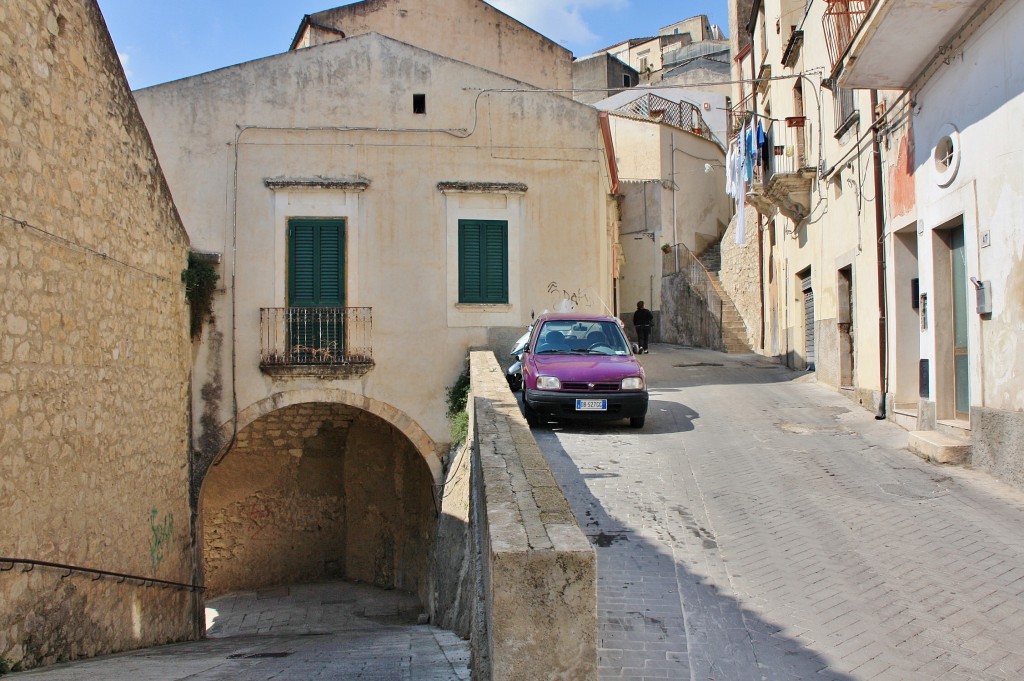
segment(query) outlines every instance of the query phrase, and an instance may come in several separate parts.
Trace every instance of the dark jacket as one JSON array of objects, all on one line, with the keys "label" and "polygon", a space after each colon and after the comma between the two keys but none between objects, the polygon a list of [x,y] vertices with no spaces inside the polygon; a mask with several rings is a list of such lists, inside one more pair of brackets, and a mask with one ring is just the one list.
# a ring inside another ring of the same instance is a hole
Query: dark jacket
[{"label": "dark jacket", "polygon": [[650,326],[653,322],[653,314],[648,308],[642,308],[635,311],[633,315],[633,322],[634,326]]}]

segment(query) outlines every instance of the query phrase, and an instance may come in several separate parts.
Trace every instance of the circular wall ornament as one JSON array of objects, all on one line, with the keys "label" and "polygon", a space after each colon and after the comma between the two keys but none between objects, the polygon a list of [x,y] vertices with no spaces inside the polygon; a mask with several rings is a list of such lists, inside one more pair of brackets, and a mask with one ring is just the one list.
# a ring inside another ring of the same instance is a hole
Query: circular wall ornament
[{"label": "circular wall ornament", "polygon": [[933,166],[935,171],[937,184],[942,187],[948,186],[955,178],[959,167],[961,156],[961,149],[959,132],[952,124],[945,124],[940,131],[940,136],[933,150],[932,157]]}]

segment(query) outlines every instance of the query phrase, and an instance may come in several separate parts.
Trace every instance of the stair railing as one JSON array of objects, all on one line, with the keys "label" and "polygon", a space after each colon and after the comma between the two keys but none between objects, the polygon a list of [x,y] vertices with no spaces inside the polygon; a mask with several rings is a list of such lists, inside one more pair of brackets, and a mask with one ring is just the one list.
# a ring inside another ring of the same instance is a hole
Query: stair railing
[{"label": "stair railing", "polygon": [[663,250],[662,276],[678,274],[686,287],[705,303],[697,309],[687,311],[693,318],[693,326],[697,336],[693,341],[696,346],[717,349],[724,349],[723,330],[723,304],[722,299],[715,286],[708,271],[698,258],[684,244],[677,244]]}]

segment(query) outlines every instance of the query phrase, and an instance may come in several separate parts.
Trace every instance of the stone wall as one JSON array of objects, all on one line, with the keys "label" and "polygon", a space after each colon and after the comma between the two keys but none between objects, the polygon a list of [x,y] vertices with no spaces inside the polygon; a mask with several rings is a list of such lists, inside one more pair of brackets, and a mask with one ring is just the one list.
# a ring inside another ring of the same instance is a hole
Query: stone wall
[{"label": "stone wall", "polygon": [[[471,495],[473,444],[475,440],[471,435],[455,453],[447,472],[441,497],[441,513],[438,519],[430,572],[431,596],[428,607],[432,624],[452,631],[468,640],[473,634],[474,606],[479,602],[476,591],[479,557],[477,544],[471,527],[478,522],[472,514]],[[469,409],[469,433],[472,434],[475,426],[473,410]]]},{"label": "stone wall", "polygon": [[414,592],[426,601],[427,568],[435,520],[430,470],[407,438],[380,418],[346,405],[308,403],[290,406],[261,417],[238,433],[236,442],[208,472],[201,495],[204,576],[209,596],[237,590],[331,578],[344,578]]},{"label": "stone wall", "polygon": [[596,553],[576,522],[575,517],[529,429],[492,353],[475,351],[471,354],[472,464],[470,493],[474,555],[478,557],[476,599],[466,599],[481,606],[475,613],[471,648],[474,678],[486,681],[541,678],[586,681],[597,679],[597,630]]},{"label": "stone wall", "polygon": [[[191,584],[194,566],[188,500],[188,388],[191,352],[181,273],[189,245],[95,1],[23,0],[0,5],[0,161],[0,519],[0,557],[48,561]],[[163,589],[131,580],[120,582],[38,567],[25,573],[20,566],[0,573],[0,657],[25,667],[197,636],[198,601],[189,590]]]},{"label": "stone wall", "polygon": [[705,347],[717,350],[724,350],[719,322],[711,312],[706,301],[689,283],[688,276],[685,271],[663,276],[661,280],[661,291],[662,309],[656,319],[657,331],[654,335],[658,342],[662,342],[691,347]]},{"label": "stone wall", "polygon": [[971,465],[992,475],[1003,481],[1020,489],[1024,489],[1024,449],[1020,444],[1024,439],[1024,412],[1003,410],[972,406],[971,411],[972,443]]},{"label": "stone wall", "polygon": [[748,344],[756,352],[763,352],[760,334],[762,319],[761,283],[760,276],[761,263],[758,244],[761,235],[758,229],[758,213],[754,209],[747,207],[745,219],[745,239],[742,245],[736,244],[736,216],[734,215],[722,239],[721,246],[721,266],[719,277],[723,288],[732,301],[745,324]]}]

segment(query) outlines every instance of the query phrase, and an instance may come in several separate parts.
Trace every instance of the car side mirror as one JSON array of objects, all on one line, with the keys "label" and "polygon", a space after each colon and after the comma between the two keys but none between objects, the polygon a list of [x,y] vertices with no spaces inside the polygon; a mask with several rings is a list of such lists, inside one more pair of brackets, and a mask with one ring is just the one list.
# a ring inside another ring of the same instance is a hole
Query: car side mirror
[{"label": "car side mirror", "polygon": [[638,343],[634,342],[631,346],[634,354],[639,354],[640,350]]}]

